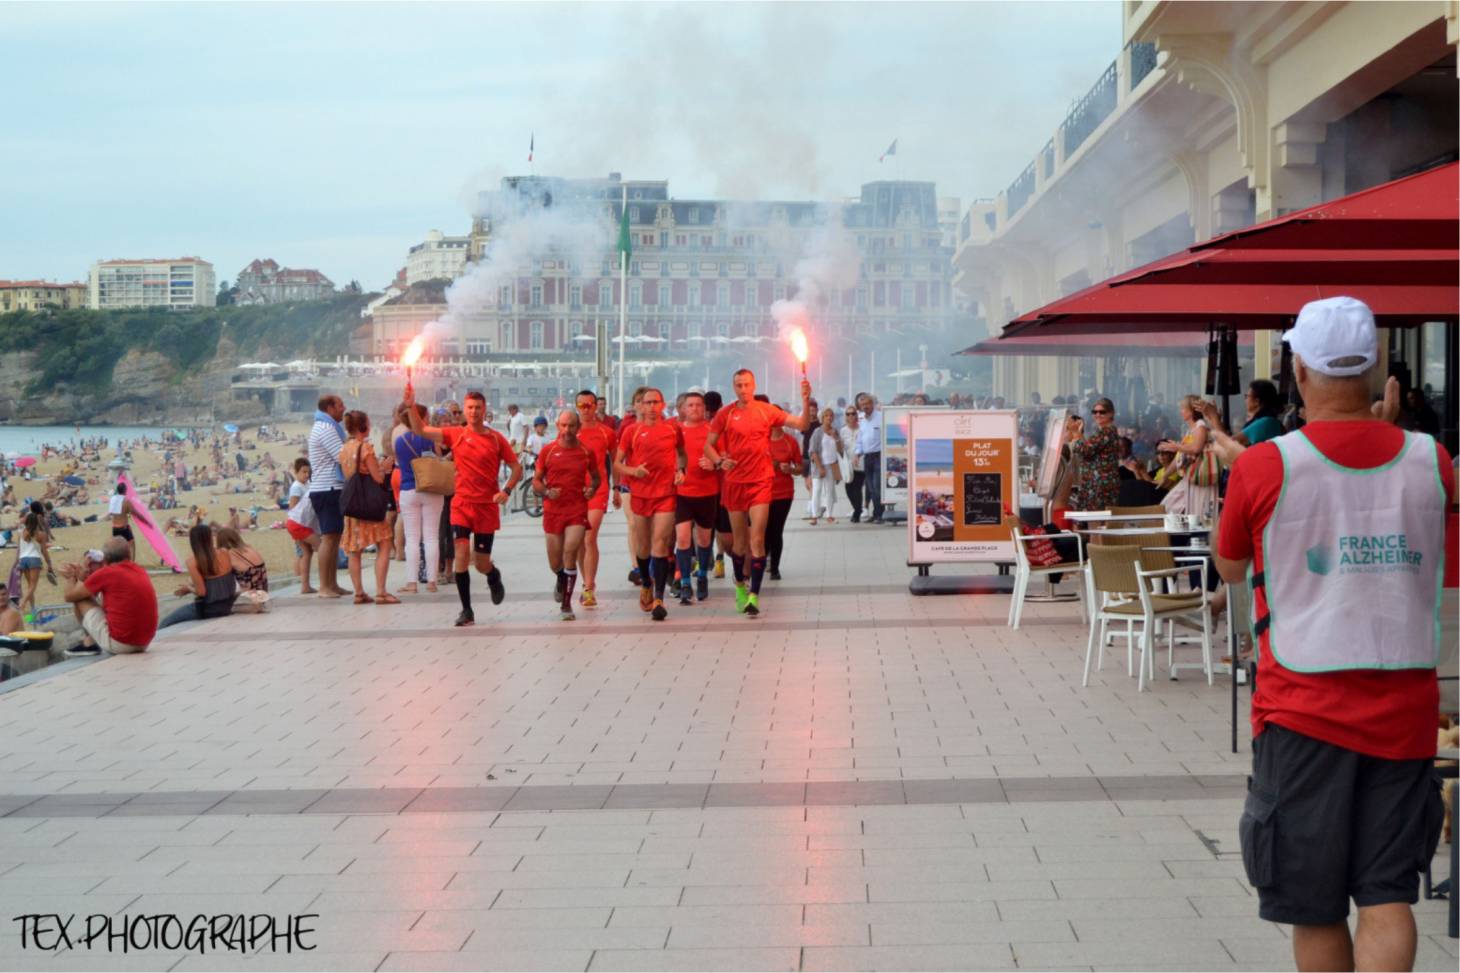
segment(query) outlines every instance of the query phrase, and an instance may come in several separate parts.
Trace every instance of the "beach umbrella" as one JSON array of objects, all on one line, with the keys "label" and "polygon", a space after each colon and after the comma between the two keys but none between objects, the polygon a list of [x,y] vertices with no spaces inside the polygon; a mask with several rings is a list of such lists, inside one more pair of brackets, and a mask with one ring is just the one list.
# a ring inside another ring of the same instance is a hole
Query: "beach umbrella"
[{"label": "beach umbrella", "polygon": [[122,458],[115,458],[107,464],[107,469],[125,469],[129,468],[130,464]]},{"label": "beach umbrella", "polygon": [[63,482],[67,485],[80,487],[86,485],[86,481],[81,477],[73,475],[69,475],[63,478]]},{"label": "beach umbrella", "polygon": [[26,468],[34,466],[37,462],[36,458],[32,456],[22,456],[14,461],[14,465],[19,468]]},{"label": "beach umbrella", "polygon": [[225,423],[223,426],[224,431],[231,434],[239,432],[239,427],[235,424],[231,423]]}]

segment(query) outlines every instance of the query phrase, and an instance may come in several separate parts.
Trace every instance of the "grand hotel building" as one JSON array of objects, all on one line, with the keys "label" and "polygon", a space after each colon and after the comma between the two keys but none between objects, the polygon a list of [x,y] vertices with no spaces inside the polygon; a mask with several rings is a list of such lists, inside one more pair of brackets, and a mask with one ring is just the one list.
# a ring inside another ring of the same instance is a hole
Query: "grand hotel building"
[{"label": "grand hotel building", "polygon": [[[619,263],[615,245],[626,190],[633,255],[627,278],[628,327],[634,356],[700,358],[731,342],[751,342],[773,336],[772,303],[797,295],[796,265],[830,233],[838,236],[851,265],[841,287],[825,294],[816,314],[819,336],[841,350],[873,338],[946,335],[950,345],[966,339],[974,318],[965,304],[955,304],[951,262],[956,200],[942,199],[943,224],[934,183],[889,181],[864,184],[859,198],[834,203],[671,198],[667,181],[625,181],[612,172],[603,180],[521,176],[503,178],[499,189],[481,195],[471,230],[466,273],[482,260],[506,224],[535,210],[568,213],[568,220],[596,226],[593,245],[579,252],[538,252],[498,280],[489,299],[470,309],[459,332],[442,334],[432,350],[436,356],[554,358],[592,356],[595,326],[606,322],[610,335],[617,335],[619,318]],[[442,309],[439,288],[417,288],[373,312],[373,353],[392,358]]]}]

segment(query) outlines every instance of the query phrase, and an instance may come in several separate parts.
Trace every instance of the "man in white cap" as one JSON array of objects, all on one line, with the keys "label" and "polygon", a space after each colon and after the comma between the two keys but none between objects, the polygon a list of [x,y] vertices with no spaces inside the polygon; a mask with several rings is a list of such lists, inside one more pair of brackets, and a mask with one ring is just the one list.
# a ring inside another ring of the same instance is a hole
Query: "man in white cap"
[{"label": "man in white cap", "polygon": [[[1261,918],[1291,925],[1298,970],[1410,969],[1418,938],[1410,906],[1418,899],[1418,875],[1435,851],[1443,814],[1432,766],[1436,745],[1439,584],[1442,577],[1446,518],[1456,490],[1450,457],[1432,438],[1379,420],[1371,410],[1372,371],[1378,360],[1378,338],[1372,311],[1358,299],[1338,297],[1308,303],[1284,338],[1293,350],[1295,378],[1307,412],[1304,429],[1243,450],[1231,470],[1216,550],[1216,567],[1230,584],[1251,579],[1260,655],[1252,703],[1253,769],[1239,831],[1246,876],[1257,891]],[[1358,908],[1357,932],[1351,937],[1347,921],[1350,898]]]}]

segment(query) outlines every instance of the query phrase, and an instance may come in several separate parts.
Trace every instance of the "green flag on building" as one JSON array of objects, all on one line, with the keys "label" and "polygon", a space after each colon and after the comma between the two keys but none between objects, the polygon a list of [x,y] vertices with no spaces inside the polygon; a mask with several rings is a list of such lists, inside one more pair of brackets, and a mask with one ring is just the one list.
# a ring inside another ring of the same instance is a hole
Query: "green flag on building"
[{"label": "green flag on building", "polygon": [[623,256],[625,263],[631,256],[631,237],[628,208],[624,206],[621,218],[617,249]]}]

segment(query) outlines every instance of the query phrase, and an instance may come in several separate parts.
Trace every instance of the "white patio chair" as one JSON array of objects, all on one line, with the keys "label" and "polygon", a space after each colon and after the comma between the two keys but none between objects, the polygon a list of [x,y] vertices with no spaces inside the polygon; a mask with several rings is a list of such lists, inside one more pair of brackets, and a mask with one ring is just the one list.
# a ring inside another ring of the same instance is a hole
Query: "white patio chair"
[{"label": "white patio chair", "polygon": [[[1016,558],[1016,568],[1014,588],[1009,611],[1008,623],[1013,630],[1018,630],[1030,583],[1035,577],[1043,578],[1050,583],[1049,601],[1054,596],[1052,575],[1061,574],[1072,576],[1076,583],[1076,599],[1080,604],[1082,621],[1088,613],[1084,598],[1084,584],[1083,577],[1085,569],[1084,542],[1081,536],[1073,532],[1064,531],[1052,534],[1027,535],[1023,533],[1022,524],[1015,518],[1010,518]],[[1076,540],[1076,561],[1064,561],[1051,565],[1037,565],[1030,562],[1026,545],[1037,540],[1056,539],[1070,538]]]}]

